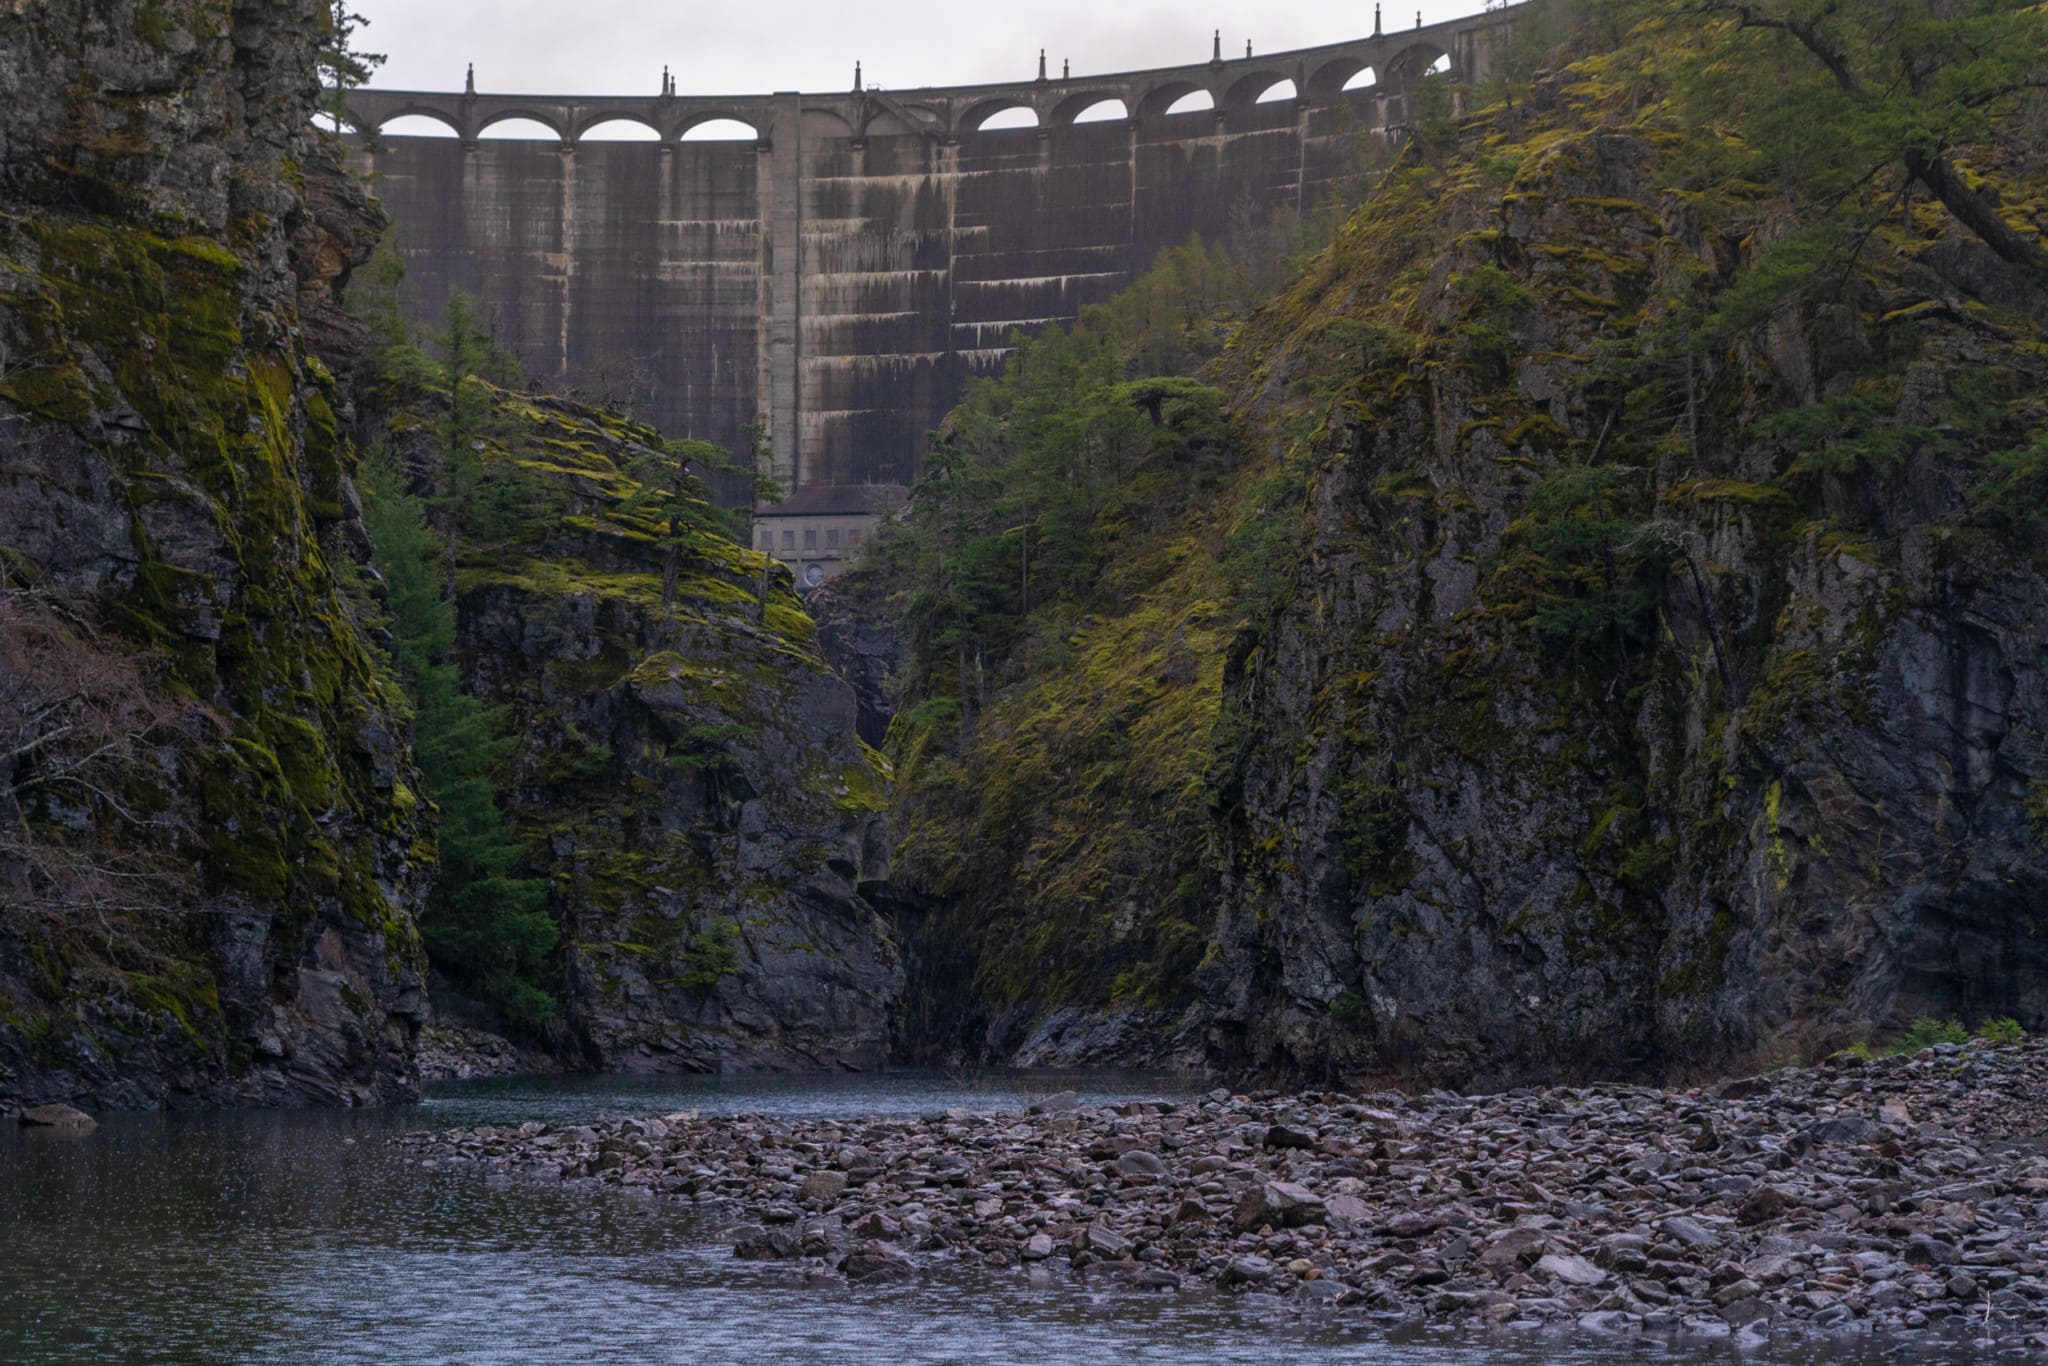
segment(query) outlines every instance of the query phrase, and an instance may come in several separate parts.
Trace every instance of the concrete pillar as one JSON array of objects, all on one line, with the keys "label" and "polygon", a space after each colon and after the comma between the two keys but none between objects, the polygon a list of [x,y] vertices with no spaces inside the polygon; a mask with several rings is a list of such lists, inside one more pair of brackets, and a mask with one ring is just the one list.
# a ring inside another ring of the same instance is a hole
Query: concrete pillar
[{"label": "concrete pillar", "polygon": [[760,201],[763,207],[762,313],[757,336],[761,377],[759,391],[770,432],[771,476],[790,491],[802,485],[806,473],[802,442],[800,405],[802,240],[802,97],[793,91],[776,94],[767,147],[758,157]]}]

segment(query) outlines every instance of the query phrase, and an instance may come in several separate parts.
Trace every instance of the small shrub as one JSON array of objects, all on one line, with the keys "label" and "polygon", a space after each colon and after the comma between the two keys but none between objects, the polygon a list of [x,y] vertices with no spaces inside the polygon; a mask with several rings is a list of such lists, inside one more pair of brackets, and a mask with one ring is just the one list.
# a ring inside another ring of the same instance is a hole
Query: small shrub
[{"label": "small shrub", "polygon": [[2012,1045],[2022,1042],[2026,1037],[2026,1032],[2015,1019],[2008,1018],[1996,1018],[1982,1022],[1977,1031],[1977,1037],[1995,1044]]},{"label": "small shrub", "polygon": [[1327,1014],[1333,1022],[1346,1027],[1351,1027],[1364,1023],[1367,1013],[1367,1003],[1363,995],[1355,989],[1348,989],[1329,1004]]},{"label": "small shrub", "polygon": [[1942,1021],[1924,1016],[1915,1019],[1904,1036],[1887,1049],[1887,1055],[1916,1053],[1938,1044],[1961,1044],[1967,1042],[1971,1036],[1958,1021]]}]

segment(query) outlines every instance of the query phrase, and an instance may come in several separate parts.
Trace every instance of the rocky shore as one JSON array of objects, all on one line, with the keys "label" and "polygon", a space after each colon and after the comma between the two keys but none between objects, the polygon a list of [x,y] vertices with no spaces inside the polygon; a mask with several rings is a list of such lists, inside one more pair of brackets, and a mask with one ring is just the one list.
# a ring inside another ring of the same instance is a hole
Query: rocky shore
[{"label": "rocky shore", "polygon": [[2048,1043],[1940,1045],[1914,1055],[1871,1061],[1855,1056],[1687,1091],[1614,1085],[1491,1094],[1231,1095],[1082,1108],[1071,1094],[1044,1098],[1025,1113],[947,1113],[900,1119],[663,1116],[488,1128],[402,1137],[424,1162],[478,1163],[512,1174],[636,1187],[731,1218],[736,1256],[790,1261],[815,1280],[910,1280],[939,1257],[966,1260],[997,1272],[1115,1278],[1138,1290],[1200,1285],[1387,1322],[1649,1334],[1924,1333],[2048,1350]]},{"label": "rocky shore", "polygon": [[496,1033],[455,1022],[438,1021],[423,1028],[418,1039],[416,1058],[423,1081],[466,1080],[507,1076],[559,1073],[562,1064],[544,1053],[522,1048]]}]

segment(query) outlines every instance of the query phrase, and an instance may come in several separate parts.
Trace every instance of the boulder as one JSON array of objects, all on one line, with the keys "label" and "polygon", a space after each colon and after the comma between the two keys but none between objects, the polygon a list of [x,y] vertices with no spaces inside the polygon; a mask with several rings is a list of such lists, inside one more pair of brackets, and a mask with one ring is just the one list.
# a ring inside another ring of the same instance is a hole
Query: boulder
[{"label": "boulder", "polygon": [[68,1104],[52,1103],[30,1107],[21,1112],[19,1123],[25,1127],[45,1128],[82,1135],[90,1133],[97,1128],[97,1122],[92,1116]]}]

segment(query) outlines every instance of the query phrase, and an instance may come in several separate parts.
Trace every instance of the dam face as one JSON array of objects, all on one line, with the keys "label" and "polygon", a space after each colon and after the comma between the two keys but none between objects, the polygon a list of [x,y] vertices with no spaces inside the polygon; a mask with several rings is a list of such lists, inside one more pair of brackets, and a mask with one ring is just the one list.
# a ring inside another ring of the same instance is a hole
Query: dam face
[{"label": "dam face", "polygon": [[[678,96],[584,98],[355,90],[348,97],[355,127],[370,131],[409,114],[439,119],[455,136],[356,139],[355,156],[393,220],[417,321],[432,328],[452,290],[477,296],[482,317],[537,381],[624,406],[666,432],[746,452],[750,426],[762,427],[774,477],[814,514],[858,518],[916,479],[926,436],[974,377],[1000,369],[1016,334],[1071,320],[1142,273],[1160,249],[1198,235],[1214,240],[1285,205],[1305,214],[1355,180],[1373,140],[1411,117],[1417,83],[1434,67],[1456,80],[1480,79],[1509,16],[1500,13],[1297,52],[1114,75],[908,91],[720,97]],[[537,120],[553,135],[543,142],[482,137],[506,119]],[[603,141],[585,135],[616,119],[643,125],[656,141]],[[752,136],[701,142],[689,135],[712,120]],[[1029,110],[1037,127],[982,128],[1008,110]]]}]

